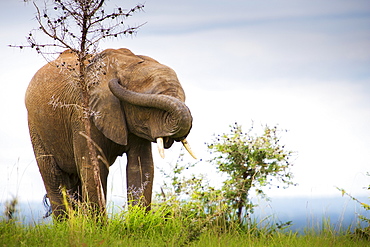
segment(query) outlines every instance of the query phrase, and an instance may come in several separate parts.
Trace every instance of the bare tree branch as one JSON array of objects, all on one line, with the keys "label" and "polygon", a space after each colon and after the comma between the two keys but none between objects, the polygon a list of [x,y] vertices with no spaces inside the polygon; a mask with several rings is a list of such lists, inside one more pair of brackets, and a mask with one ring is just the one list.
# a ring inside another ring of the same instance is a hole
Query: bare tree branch
[{"label": "bare tree branch", "polygon": [[[53,54],[52,52],[48,52],[43,48],[64,49],[70,49],[78,54],[80,51],[86,54],[90,54],[95,53],[98,48],[100,40],[108,38],[116,38],[122,35],[133,35],[146,23],[133,27],[127,26],[125,20],[130,17],[135,13],[143,10],[144,4],[138,4],[132,8],[125,10],[121,7],[116,7],[108,13],[104,8],[105,0],[56,0],[51,3],[46,1],[43,10],[33,1],[36,11],[36,18],[39,28],[31,30],[27,39],[28,45],[10,45],[11,47],[26,48],[34,48],[40,54]],[[35,35],[38,31],[55,41],[53,44],[40,44],[36,42]]]}]

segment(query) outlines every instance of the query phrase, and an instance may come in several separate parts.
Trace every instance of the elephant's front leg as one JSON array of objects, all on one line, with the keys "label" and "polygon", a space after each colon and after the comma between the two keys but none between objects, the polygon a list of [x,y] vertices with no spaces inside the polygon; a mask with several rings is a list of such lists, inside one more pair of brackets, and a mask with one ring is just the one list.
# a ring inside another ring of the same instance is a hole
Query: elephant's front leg
[{"label": "elephant's front leg", "polygon": [[127,195],[129,204],[134,205],[139,203],[146,207],[150,210],[151,199],[152,195],[152,190],[154,174],[154,168],[151,147],[151,142],[133,135],[129,138],[129,149],[127,153],[127,166],[126,170],[127,176]]}]

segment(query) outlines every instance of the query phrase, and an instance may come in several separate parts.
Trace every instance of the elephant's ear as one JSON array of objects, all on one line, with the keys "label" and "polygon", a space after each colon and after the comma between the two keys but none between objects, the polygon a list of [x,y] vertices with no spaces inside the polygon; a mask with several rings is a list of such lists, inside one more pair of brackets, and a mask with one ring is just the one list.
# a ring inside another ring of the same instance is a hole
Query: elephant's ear
[{"label": "elephant's ear", "polygon": [[93,113],[93,119],[96,126],[105,136],[116,143],[123,145],[127,145],[127,135],[128,137],[127,127],[124,114],[122,110],[121,105],[119,99],[114,96],[109,89],[107,83],[101,83],[90,90],[90,107]]}]

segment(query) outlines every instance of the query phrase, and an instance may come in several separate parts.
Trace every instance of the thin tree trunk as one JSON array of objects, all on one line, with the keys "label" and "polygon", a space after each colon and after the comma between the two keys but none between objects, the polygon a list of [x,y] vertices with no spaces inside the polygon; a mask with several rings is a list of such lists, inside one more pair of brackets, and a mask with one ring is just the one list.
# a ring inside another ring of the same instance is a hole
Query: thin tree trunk
[{"label": "thin tree trunk", "polygon": [[78,54],[79,64],[79,77],[81,89],[81,96],[83,113],[82,118],[86,136],[87,134],[87,144],[89,156],[89,160],[85,165],[89,166],[89,167],[83,167],[83,170],[90,171],[90,167],[91,165],[92,167],[94,181],[96,188],[95,192],[98,199],[98,208],[105,212],[105,197],[101,180],[100,173],[99,162],[98,158],[97,151],[92,142],[90,114],[88,84],[86,72],[86,67],[85,63],[87,55],[86,48],[87,30],[88,32],[87,21],[88,17],[86,11],[84,11],[84,15],[82,27],[82,36],[80,49],[80,53]]}]

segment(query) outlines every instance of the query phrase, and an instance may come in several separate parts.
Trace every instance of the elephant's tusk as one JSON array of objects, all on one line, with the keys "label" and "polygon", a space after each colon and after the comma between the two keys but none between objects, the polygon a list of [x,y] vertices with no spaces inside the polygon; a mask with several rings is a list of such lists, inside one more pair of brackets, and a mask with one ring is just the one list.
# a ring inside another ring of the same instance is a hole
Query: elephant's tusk
[{"label": "elephant's tusk", "polygon": [[193,152],[192,151],[189,144],[188,143],[186,139],[184,139],[181,141],[183,145],[185,148],[194,159],[197,159]]},{"label": "elephant's tusk", "polygon": [[163,138],[159,137],[161,138],[157,138],[156,140],[158,149],[160,155],[164,160],[165,156],[164,153],[164,149]]}]

